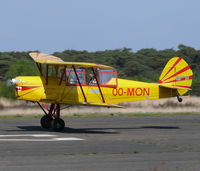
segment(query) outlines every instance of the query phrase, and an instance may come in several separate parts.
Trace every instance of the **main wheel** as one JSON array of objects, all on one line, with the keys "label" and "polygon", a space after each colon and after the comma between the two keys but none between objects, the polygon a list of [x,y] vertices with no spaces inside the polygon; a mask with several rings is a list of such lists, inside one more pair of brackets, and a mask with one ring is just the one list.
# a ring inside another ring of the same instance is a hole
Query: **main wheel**
[{"label": "main wheel", "polygon": [[47,129],[50,128],[51,128],[51,123],[53,119],[50,115],[45,115],[41,118],[40,122],[42,127]]},{"label": "main wheel", "polygon": [[64,130],[65,124],[64,120],[60,118],[56,118],[54,119],[53,119],[51,123],[51,128],[52,126],[53,131],[59,132]]}]

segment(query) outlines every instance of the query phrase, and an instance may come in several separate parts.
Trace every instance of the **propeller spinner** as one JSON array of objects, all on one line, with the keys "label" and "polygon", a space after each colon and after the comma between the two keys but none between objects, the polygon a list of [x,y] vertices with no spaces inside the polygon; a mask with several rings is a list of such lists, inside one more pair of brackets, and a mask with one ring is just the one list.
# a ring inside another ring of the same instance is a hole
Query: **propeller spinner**
[{"label": "propeller spinner", "polygon": [[6,83],[7,87],[9,87],[13,85],[17,85],[15,84],[19,81],[17,79],[13,78],[12,79],[8,79]]}]

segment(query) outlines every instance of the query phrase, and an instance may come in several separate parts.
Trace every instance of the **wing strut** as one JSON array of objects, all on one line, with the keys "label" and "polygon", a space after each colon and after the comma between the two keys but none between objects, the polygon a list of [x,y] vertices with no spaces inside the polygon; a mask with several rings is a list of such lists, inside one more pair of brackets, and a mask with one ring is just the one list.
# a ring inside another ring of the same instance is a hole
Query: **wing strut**
[{"label": "wing strut", "polygon": [[66,78],[65,75],[66,77],[66,66],[65,66],[62,74],[60,80],[59,84],[60,86],[62,82],[64,77],[65,77],[65,80]]},{"label": "wing strut", "polygon": [[76,77],[78,81],[78,83],[81,89],[83,97],[84,97],[84,101],[87,102],[87,98],[86,97],[83,89],[79,78],[75,68],[73,64],[72,67],[76,76]]},{"label": "wing strut", "polygon": [[101,89],[97,76],[93,67],[92,68],[93,74],[96,80],[97,85],[102,99],[103,103],[105,103],[105,99],[101,90]]},{"label": "wing strut", "polygon": [[49,67],[50,66],[46,65],[46,85],[48,85],[48,71]]},{"label": "wing strut", "polygon": [[43,75],[42,71],[42,67],[41,63],[37,63],[36,61],[36,64],[41,75],[42,77]]}]

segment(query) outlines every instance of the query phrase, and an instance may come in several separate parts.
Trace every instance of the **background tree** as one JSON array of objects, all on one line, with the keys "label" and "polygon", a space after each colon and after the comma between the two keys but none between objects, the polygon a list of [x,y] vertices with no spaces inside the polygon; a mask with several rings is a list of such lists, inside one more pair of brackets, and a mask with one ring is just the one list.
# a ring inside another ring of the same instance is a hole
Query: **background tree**
[{"label": "background tree", "polygon": [[[129,48],[91,52],[86,51],[66,50],[62,52],[56,52],[52,55],[54,55],[61,58],[65,61],[84,62],[90,62],[103,64],[108,65],[115,67],[119,71],[119,77],[127,79],[132,79],[142,81],[157,82],[162,71],[167,61],[171,58],[175,56],[183,57],[187,61],[191,67],[194,73],[192,90],[191,93],[193,95],[200,95],[200,50],[197,50],[191,47],[180,44],[177,50],[171,49],[158,50],[154,49],[142,49],[134,52]],[[7,79],[15,77],[21,75],[39,75],[37,68],[31,58],[29,57],[28,52],[0,52],[0,96],[9,97],[14,97],[12,90],[7,88],[5,83]]]}]

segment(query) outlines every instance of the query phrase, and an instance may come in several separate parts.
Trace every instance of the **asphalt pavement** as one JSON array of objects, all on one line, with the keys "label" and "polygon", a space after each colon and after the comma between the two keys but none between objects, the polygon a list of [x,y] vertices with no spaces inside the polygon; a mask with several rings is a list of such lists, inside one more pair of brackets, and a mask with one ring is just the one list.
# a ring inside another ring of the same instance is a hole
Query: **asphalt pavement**
[{"label": "asphalt pavement", "polygon": [[39,119],[25,119],[21,118],[11,119],[0,119],[0,170],[30,171],[34,170],[53,171],[57,170],[88,171],[122,171],[126,170],[147,171],[196,171],[200,170],[200,115],[188,115],[186,116],[171,116],[149,117],[107,117],[85,118],[64,118],[66,123],[66,127],[64,131],[60,133],[56,133],[51,131],[42,129],[39,123]]}]

